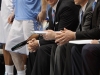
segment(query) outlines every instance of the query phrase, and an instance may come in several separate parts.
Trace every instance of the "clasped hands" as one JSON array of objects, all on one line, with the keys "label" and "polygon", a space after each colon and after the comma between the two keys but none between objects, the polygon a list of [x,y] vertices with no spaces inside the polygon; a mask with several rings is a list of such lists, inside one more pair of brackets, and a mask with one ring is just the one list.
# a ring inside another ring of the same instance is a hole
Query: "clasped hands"
[{"label": "clasped hands", "polygon": [[[57,45],[62,45],[70,41],[70,40],[74,40],[75,38],[75,33],[77,32],[74,32],[65,28],[63,28],[65,29],[58,32],[56,32],[52,30],[46,30],[46,33],[44,34],[42,34],[44,39],[47,40],[55,40],[55,43],[57,43]],[[39,46],[39,40],[36,40],[34,37],[32,40],[28,41],[28,48],[30,52],[35,52]]]},{"label": "clasped hands", "polygon": [[57,45],[62,45],[69,42],[70,40],[74,40],[76,38],[75,34],[77,33],[75,32],[74,32],[65,28],[63,29],[65,30],[61,30],[61,33],[57,33],[55,37],[55,43],[57,43]]},{"label": "clasped hands", "polygon": [[[39,45],[39,40],[37,40],[34,38],[32,39],[27,42],[28,44],[29,53],[30,52],[34,52],[38,49]],[[55,38],[55,32],[51,30],[48,30],[46,31],[47,33],[41,35],[43,36],[45,40],[51,40]],[[51,36],[51,34],[52,34],[52,35]],[[50,36],[49,37],[49,35],[50,35]]]},{"label": "clasped hands", "polygon": [[76,32],[74,32],[65,28],[63,28],[65,29],[58,32],[56,32],[52,30],[47,30],[47,33],[43,35],[43,38],[46,40],[55,40],[55,43],[57,43],[57,45],[62,45],[70,41],[70,40],[74,40],[76,37],[75,36]]}]

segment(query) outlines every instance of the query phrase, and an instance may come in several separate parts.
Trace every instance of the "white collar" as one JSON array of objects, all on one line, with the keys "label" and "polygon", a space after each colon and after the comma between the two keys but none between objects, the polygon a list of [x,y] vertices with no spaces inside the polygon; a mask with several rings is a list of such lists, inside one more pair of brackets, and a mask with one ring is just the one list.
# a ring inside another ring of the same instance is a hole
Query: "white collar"
[{"label": "white collar", "polygon": [[94,1],[97,2],[97,0]]},{"label": "white collar", "polygon": [[53,9],[53,11],[54,9],[56,13],[56,10],[59,0],[58,0],[56,4],[52,7]]},{"label": "white collar", "polygon": [[85,9],[88,2],[82,7],[82,11],[85,12]]}]

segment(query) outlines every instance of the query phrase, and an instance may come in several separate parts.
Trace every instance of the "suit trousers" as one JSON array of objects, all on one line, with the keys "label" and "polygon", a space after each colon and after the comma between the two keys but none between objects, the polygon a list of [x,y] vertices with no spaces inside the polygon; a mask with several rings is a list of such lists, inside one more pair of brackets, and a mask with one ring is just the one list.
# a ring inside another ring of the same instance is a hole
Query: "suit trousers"
[{"label": "suit trousers", "polygon": [[40,46],[38,50],[37,51],[36,57],[35,60],[32,71],[31,75],[50,75],[50,61],[51,49],[53,44],[46,44],[48,45],[44,45]]},{"label": "suit trousers", "polygon": [[27,63],[26,69],[27,67],[26,71],[26,75],[31,75],[31,74],[34,64],[37,52],[29,52]]},{"label": "suit trousers", "polygon": [[69,44],[66,44],[61,46],[57,46],[57,49],[55,44],[55,47],[54,45],[51,51],[51,55],[50,64],[50,75],[71,75],[71,49],[73,45],[68,43]]},{"label": "suit trousers", "polygon": [[100,75],[99,73],[100,71],[100,44],[88,44],[90,45],[85,45],[82,50],[83,64],[83,75]]},{"label": "suit trousers", "polygon": [[72,75],[82,75],[82,55],[81,57],[82,47],[85,45],[74,45],[71,50],[71,54],[72,66]]}]

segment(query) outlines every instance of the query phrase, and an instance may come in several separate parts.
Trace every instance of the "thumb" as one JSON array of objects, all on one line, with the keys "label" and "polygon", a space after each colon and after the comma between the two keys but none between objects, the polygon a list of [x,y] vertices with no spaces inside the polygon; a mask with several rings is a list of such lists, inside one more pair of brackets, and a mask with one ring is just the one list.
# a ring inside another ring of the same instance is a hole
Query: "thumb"
[{"label": "thumb", "polygon": [[33,38],[32,41],[35,41],[37,39]]},{"label": "thumb", "polygon": [[64,28],[64,32],[65,31],[69,29]]}]

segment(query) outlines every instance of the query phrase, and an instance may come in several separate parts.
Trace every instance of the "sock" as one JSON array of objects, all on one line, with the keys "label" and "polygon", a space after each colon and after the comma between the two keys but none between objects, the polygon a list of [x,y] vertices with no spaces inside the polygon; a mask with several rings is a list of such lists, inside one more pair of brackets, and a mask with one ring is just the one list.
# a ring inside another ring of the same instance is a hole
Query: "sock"
[{"label": "sock", "polygon": [[25,72],[25,70],[21,70],[23,71],[17,71],[17,75],[26,75]]},{"label": "sock", "polygon": [[13,75],[13,73],[14,65],[5,65],[5,73],[7,73],[9,75]]},{"label": "sock", "polygon": [[6,73],[3,75],[13,75],[13,73]]}]

